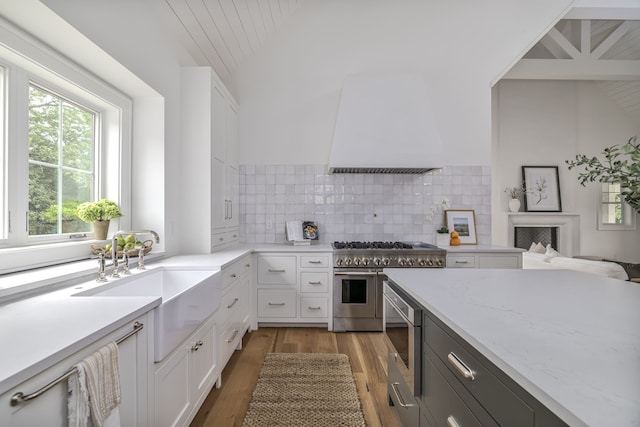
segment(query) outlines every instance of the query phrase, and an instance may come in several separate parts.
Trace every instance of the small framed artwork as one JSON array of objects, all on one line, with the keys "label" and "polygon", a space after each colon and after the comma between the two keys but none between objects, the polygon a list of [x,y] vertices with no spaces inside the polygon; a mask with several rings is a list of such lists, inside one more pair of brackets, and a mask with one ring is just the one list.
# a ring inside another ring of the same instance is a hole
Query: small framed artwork
[{"label": "small framed artwork", "polygon": [[527,191],[524,198],[526,212],[561,212],[561,202],[559,181],[558,166],[522,166],[522,175],[524,184]]},{"label": "small framed artwork", "polygon": [[477,244],[477,236],[475,220],[475,210],[445,210],[446,218],[446,223],[449,231],[457,231],[462,244]]}]

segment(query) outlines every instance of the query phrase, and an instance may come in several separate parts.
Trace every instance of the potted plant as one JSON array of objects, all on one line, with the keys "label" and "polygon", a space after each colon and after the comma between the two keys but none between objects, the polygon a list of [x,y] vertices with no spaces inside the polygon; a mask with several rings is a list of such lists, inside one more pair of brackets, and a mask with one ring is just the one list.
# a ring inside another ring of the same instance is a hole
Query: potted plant
[{"label": "potted plant", "polygon": [[106,240],[109,226],[111,219],[121,217],[122,214],[117,204],[109,199],[104,199],[92,202],[86,202],[79,205],[76,213],[77,217],[86,222],[93,223],[95,236],[96,240]]},{"label": "potted plant", "polygon": [[527,190],[523,187],[506,187],[505,192],[509,198],[508,204],[510,212],[518,212],[521,206],[520,197],[527,193]]},{"label": "potted plant", "polygon": [[593,182],[597,180],[599,182],[620,183],[622,189],[621,194],[624,199],[636,212],[640,213],[640,142],[637,142],[637,136],[633,136],[625,145],[614,145],[603,150],[604,160],[602,161],[595,157],[588,157],[582,154],[576,155],[575,160],[566,160],[565,162],[570,170],[578,166],[585,166],[585,172],[580,173],[578,178],[581,185],[585,186],[587,182]]}]

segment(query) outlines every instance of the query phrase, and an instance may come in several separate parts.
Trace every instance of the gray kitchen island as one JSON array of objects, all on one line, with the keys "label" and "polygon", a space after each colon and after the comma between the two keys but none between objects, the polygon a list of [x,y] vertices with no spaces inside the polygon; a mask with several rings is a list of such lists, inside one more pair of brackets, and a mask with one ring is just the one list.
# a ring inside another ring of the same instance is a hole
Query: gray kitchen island
[{"label": "gray kitchen island", "polygon": [[[422,329],[423,343],[421,413],[421,425],[430,423],[455,425],[456,419],[440,404],[449,405],[452,399],[442,400],[437,388],[439,383],[460,402],[469,419],[485,425],[507,425],[517,419],[519,425],[546,425],[562,423],[573,426],[640,426],[640,286],[634,283],[566,270],[444,269],[384,269],[389,279],[424,309]],[[473,379],[458,375],[467,368]]]}]

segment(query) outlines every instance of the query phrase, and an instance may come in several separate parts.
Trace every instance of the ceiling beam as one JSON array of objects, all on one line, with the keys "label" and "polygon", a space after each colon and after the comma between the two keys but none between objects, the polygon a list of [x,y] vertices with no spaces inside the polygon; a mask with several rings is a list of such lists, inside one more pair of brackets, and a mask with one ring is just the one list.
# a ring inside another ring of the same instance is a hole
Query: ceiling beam
[{"label": "ceiling beam", "polygon": [[507,79],[543,79],[566,80],[640,80],[640,60],[604,60],[582,59],[522,59],[502,78]]}]

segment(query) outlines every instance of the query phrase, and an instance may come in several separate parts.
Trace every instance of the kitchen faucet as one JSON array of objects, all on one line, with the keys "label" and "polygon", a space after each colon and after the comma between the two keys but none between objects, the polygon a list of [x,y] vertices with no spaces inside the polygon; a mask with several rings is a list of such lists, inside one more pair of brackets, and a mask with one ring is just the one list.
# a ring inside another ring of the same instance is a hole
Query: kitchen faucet
[{"label": "kitchen faucet", "polygon": [[[156,243],[160,243],[160,238],[158,233],[152,230],[120,230],[113,234],[112,243],[112,249],[111,247],[114,270],[110,276],[115,278],[120,277],[119,271],[118,258],[118,236],[132,234],[135,236],[142,234],[148,234],[153,236]],[[138,251],[138,270],[145,270],[144,261],[144,247]],[[125,275],[128,271],[128,253],[125,249],[123,261],[126,263],[125,268]]]}]

